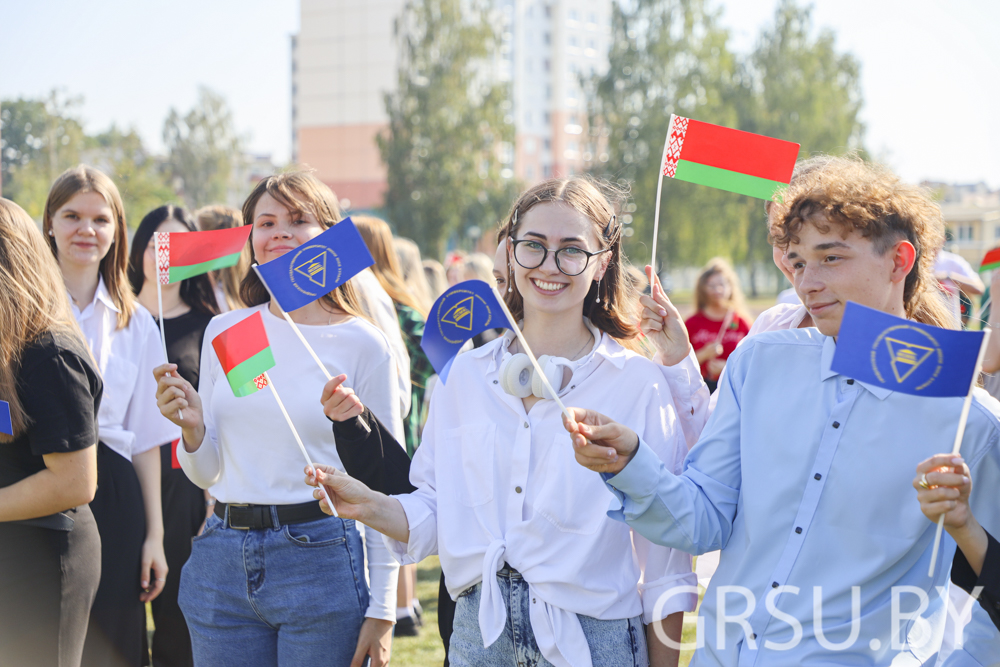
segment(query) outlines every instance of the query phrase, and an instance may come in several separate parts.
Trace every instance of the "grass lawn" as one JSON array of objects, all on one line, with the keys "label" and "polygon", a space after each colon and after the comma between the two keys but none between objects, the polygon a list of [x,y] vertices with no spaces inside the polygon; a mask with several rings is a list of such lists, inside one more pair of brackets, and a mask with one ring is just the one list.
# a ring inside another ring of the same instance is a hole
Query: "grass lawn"
[{"label": "grass lawn", "polygon": [[[437,627],[437,600],[440,572],[439,560],[435,555],[421,562],[418,566],[417,596],[423,608],[423,626],[418,637],[404,637],[394,639],[393,643],[391,664],[395,667],[438,667],[443,664],[444,653]],[[696,627],[693,613],[687,614],[683,638],[683,642],[694,644]],[[687,667],[691,657],[691,651],[683,652],[680,662],[681,667]]]}]

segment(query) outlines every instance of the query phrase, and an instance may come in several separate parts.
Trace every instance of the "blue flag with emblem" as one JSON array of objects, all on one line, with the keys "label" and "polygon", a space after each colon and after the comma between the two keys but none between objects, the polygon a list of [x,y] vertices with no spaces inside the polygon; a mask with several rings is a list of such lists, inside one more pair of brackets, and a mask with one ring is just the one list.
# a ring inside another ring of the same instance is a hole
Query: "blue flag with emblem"
[{"label": "blue flag with emblem", "polygon": [[850,302],[845,309],[837,340],[836,350],[831,365],[832,370],[861,382],[891,390],[919,396],[942,397],[966,396],[969,392],[984,333],[944,329],[904,319]]},{"label": "blue flag with emblem", "polygon": [[469,280],[455,285],[444,292],[434,303],[428,316],[421,346],[441,380],[445,382],[453,361],[464,344],[478,334],[490,328],[510,328],[508,322],[493,290],[486,282],[479,280]]},{"label": "blue flag with emblem", "polygon": [[266,284],[274,298],[285,313],[297,310],[327,294],[366,268],[374,264],[374,260],[363,239],[350,218],[346,218],[307,242],[277,258],[256,267],[260,277]]},{"label": "blue flag with emblem", "polygon": [[0,400],[0,432],[9,435],[13,435],[12,420],[8,402]]}]

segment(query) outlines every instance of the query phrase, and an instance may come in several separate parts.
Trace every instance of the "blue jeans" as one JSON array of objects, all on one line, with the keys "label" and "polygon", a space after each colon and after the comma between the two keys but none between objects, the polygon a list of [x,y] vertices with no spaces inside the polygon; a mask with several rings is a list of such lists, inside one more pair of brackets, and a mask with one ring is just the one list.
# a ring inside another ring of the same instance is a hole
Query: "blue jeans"
[{"label": "blue jeans", "polygon": [[361,538],[353,522],[331,517],[303,523],[278,526],[277,516],[271,516],[277,529],[245,530],[229,528],[214,514],[208,520],[203,535],[193,538],[192,553],[181,573],[179,603],[190,630],[195,665],[210,667],[320,666],[347,667],[351,662],[369,600]]},{"label": "blue jeans", "polygon": [[[478,584],[462,593],[456,603],[454,626],[449,649],[449,660],[452,667],[553,667],[539,652],[530,623],[530,598],[528,585],[516,571],[505,568],[497,574],[501,592],[507,608],[507,617],[503,633],[488,649],[484,647],[478,619],[482,584]],[[579,620],[590,650],[594,667],[648,667],[648,652],[641,616],[617,620],[601,620],[578,614]]]}]

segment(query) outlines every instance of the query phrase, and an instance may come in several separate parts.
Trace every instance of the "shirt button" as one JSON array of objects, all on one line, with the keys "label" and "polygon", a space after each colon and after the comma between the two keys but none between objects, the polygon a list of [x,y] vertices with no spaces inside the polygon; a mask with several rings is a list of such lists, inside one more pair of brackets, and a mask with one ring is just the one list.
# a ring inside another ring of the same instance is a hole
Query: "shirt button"
[{"label": "shirt button", "polygon": [[777,588],[779,586],[778,582],[772,582],[772,588]]},{"label": "shirt button", "polygon": [[835,428],[835,429],[839,428],[840,424],[838,421],[834,421],[832,424],[833,428]]},{"label": "shirt button", "polygon": [[524,422],[523,425],[524,428],[529,428],[529,424],[528,422]]},{"label": "shirt button", "polygon": [[819,480],[821,480],[822,476],[819,472],[814,475],[814,479],[818,481]]},{"label": "shirt button", "polygon": [[497,383],[498,385],[498,381],[497,380],[493,380],[492,383],[496,385]]},{"label": "shirt button", "polygon": [[847,382],[848,385],[853,385],[855,382],[855,380],[853,379],[848,379]]},{"label": "shirt button", "polygon": [[522,487],[518,486],[515,487],[515,492],[519,494],[522,492]]},{"label": "shirt button", "polygon": [[756,639],[756,634],[754,633],[751,634],[751,639],[757,640]]},{"label": "shirt button", "polygon": [[800,527],[796,527],[795,530],[796,534],[801,534],[802,532],[802,528]]}]

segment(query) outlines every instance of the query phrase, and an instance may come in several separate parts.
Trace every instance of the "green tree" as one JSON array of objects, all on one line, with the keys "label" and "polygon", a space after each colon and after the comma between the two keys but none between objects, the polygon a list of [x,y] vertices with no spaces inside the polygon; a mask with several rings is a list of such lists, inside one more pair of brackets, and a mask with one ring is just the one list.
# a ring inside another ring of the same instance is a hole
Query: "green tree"
[{"label": "green tree", "polygon": [[134,128],[124,131],[113,125],[106,131],[88,138],[85,159],[110,175],[116,183],[122,197],[128,222],[134,228],[149,211],[177,198],[164,173],[163,165],[151,156]]},{"label": "green tree", "polygon": [[183,116],[172,107],[164,123],[163,140],[168,152],[165,165],[166,171],[188,206],[193,209],[205,205],[227,201],[230,190],[235,187],[234,173],[242,165],[244,140],[236,131],[232,114],[222,96],[202,86],[194,107]]},{"label": "green tree", "polygon": [[[814,26],[811,7],[799,7],[794,0],[782,0],[776,11],[773,25],[763,30],[753,51],[741,66],[739,105],[740,129],[801,143],[800,159],[819,153],[840,154],[851,152],[864,153],[863,139],[864,127],[859,117],[863,101],[860,80],[860,63],[851,55],[837,52],[834,32],[827,29],[817,31]],[[754,212],[747,226],[745,262],[751,266],[770,264],[771,251],[762,214],[755,206]],[[756,271],[751,271],[751,292],[756,293]]]},{"label": "green tree", "polygon": [[510,178],[504,178],[505,164],[511,160],[514,130],[510,109],[509,86],[497,82],[490,72],[500,39],[487,2],[455,0],[409,0],[395,24],[400,56],[397,91],[384,97],[390,125],[378,140],[381,156],[388,169],[388,188],[385,200],[386,215],[400,234],[414,239],[428,256],[442,256],[448,238],[470,227],[495,223],[506,211],[517,189]]},{"label": "green tree", "polygon": [[2,171],[3,195],[19,204],[35,219],[41,218],[50,185],[62,171],[79,163],[84,131],[75,114],[82,102],[82,98],[69,98],[54,89],[46,99],[20,98],[0,101],[0,167]]},{"label": "green tree", "polygon": [[[588,83],[590,116],[590,152],[598,157],[590,171],[596,175],[630,185],[634,204],[622,220],[631,226],[626,231],[626,249],[638,265],[650,260],[656,191],[661,157],[671,112],[729,126],[737,125],[733,80],[738,62],[727,46],[728,32],[720,26],[718,10],[712,10],[705,0],[637,0],[632,3],[614,3],[609,68],[604,76]],[[699,263],[714,255],[738,252],[732,241],[740,236],[740,197],[665,178],[657,253],[658,266]]]}]

